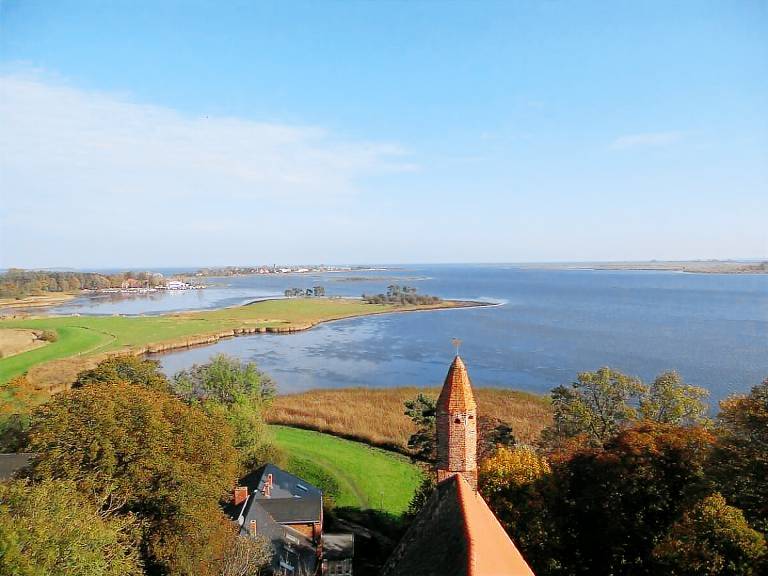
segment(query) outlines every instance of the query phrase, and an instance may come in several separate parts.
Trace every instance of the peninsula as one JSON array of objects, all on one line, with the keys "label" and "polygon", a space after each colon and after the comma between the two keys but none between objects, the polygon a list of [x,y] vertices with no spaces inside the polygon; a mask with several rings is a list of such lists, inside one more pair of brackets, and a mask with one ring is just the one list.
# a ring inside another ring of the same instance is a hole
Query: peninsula
[{"label": "peninsula", "polygon": [[43,394],[56,392],[67,387],[77,373],[94,365],[108,356],[123,354],[138,355],[213,343],[223,338],[258,333],[287,333],[305,330],[323,322],[348,318],[387,313],[446,309],[487,305],[480,302],[456,301],[441,301],[429,304],[404,305],[367,303],[359,299],[341,298],[301,298],[258,301],[247,305],[210,311],[197,311],[155,316],[45,316],[16,319],[0,319],[0,329],[54,330],[58,335],[57,341],[40,348],[5,358],[0,358],[0,384],[26,372],[29,383]]}]

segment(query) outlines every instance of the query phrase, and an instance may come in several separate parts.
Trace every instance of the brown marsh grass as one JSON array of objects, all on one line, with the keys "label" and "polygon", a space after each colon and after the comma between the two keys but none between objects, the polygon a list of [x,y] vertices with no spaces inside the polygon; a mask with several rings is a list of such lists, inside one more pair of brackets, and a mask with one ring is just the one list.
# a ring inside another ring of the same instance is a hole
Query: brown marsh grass
[{"label": "brown marsh grass", "polygon": [[[310,429],[328,433],[406,452],[408,439],[416,428],[404,412],[404,402],[422,392],[436,398],[439,393],[439,388],[398,387],[381,389],[362,388],[322,389],[277,397],[266,415],[268,422]],[[542,429],[552,421],[548,398],[518,391],[493,388],[476,388],[475,393],[479,413],[485,416],[498,418],[511,426],[519,442],[530,443],[537,439]]]}]

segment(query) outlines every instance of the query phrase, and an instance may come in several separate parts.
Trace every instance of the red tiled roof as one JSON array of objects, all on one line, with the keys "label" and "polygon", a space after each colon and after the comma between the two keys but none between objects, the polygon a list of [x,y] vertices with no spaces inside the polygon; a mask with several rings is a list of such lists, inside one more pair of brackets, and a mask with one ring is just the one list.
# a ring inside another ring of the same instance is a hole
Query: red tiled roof
[{"label": "red tiled roof", "polygon": [[384,567],[382,576],[534,576],[532,571],[482,498],[474,491],[463,477],[457,474],[441,482],[418,515]]},{"label": "red tiled roof", "polygon": [[450,367],[447,375],[436,406],[438,412],[464,412],[476,410],[476,405],[472,391],[470,379],[466,368],[461,358],[457,355],[454,359]]},{"label": "red tiled roof", "polygon": [[455,475],[459,498],[465,521],[465,528],[469,545],[469,576],[535,576],[532,571],[493,513],[480,495],[472,489],[462,475]]}]

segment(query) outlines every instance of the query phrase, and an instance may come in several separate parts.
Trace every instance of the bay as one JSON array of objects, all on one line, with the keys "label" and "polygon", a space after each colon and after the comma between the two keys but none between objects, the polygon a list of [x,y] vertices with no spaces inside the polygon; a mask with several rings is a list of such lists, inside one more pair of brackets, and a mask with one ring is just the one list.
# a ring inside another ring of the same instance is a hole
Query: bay
[{"label": "bay", "polygon": [[578,372],[606,365],[648,380],[664,370],[677,369],[687,382],[708,388],[715,402],[734,392],[744,392],[768,376],[768,275],[695,274],[643,271],[546,270],[507,265],[426,265],[341,273],[205,278],[211,286],[203,290],[127,298],[79,299],[51,310],[57,313],[106,314],[155,314],[180,310],[218,308],[281,295],[285,288],[323,285],[329,295],[355,296],[385,291],[388,284],[405,284],[417,287],[419,292],[449,298],[484,300],[502,304],[494,307],[385,315],[327,323],[309,331],[290,335],[258,335],[223,340],[213,345],[158,355],[164,370],[171,374],[220,352],[256,362],[276,379],[281,391],[289,392],[321,387],[439,385],[452,355],[451,337],[463,340],[461,351],[476,386],[510,387],[540,393],[573,380]]}]

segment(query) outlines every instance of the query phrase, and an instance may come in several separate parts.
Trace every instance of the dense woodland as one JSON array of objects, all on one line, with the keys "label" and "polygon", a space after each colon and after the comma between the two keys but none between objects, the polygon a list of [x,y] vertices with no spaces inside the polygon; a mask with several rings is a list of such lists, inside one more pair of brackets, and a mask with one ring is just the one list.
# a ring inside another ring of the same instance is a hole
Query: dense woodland
[{"label": "dense woodland", "polygon": [[386,294],[382,293],[374,295],[363,294],[362,297],[365,302],[373,304],[391,304],[403,306],[406,305],[423,305],[436,304],[442,300],[436,296],[417,294],[417,289],[414,287],[395,285],[389,285]]},{"label": "dense woodland", "polygon": [[[219,508],[239,476],[268,460],[282,465],[285,457],[276,447],[261,414],[273,403],[275,384],[255,367],[223,356],[167,379],[153,362],[130,357],[110,359],[79,375],[71,390],[58,394],[23,419],[5,418],[2,441],[6,450],[28,450],[37,454],[25,477],[0,485],[0,574],[55,574],[240,575],[259,574],[269,553],[265,542],[239,539]],[[479,490],[538,576],[595,574],[758,575],[768,571],[768,482],[768,381],[723,402],[716,418],[708,418],[705,390],[685,384],[675,372],[664,373],[649,384],[604,367],[552,390],[553,422],[534,444],[519,444],[506,422],[480,418]],[[354,520],[381,535],[357,552],[371,570],[383,561],[434,488],[434,478],[428,476],[403,519],[371,511],[357,511]],[[405,412],[418,425],[410,446],[425,463],[434,458],[435,397],[421,394],[406,402]],[[337,511],[326,510],[328,524],[335,522]],[[11,385],[24,388],[23,376]]]},{"label": "dense woodland", "polygon": [[120,288],[125,280],[135,280],[145,287],[152,287],[162,283],[163,279],[162,275],[145,272],[125,272],[107,275],[99,273],[85,272],[68,272],[34,271],[18,269],[10,269],[0,275],[0,298],[20,298],[52,292],[70,292],[86,289]]}]

